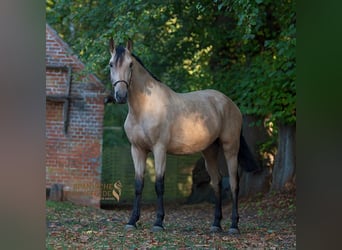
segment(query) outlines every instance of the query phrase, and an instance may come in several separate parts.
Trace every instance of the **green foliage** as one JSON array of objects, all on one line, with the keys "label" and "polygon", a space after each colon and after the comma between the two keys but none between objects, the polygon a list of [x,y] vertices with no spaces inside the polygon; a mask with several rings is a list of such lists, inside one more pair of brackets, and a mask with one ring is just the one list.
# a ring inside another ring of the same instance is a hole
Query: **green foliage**
[{"label": "green foliage", "polygon": [[[238,103],[243,113],[254,115],[258,115],[262,117],[271,116],[270,122],[295,123],[296,119],[296,105],[295,70],[296,66],[295,53],[296,40],[295,13],[295,2],[290,0],[284,1],[265,1],[261,0],[253,1],[222,1],[220,8],[222,9],[224,5],[228,6],[228,12],[232,13],[236,20],[235,36],[231,41],[229,50],[235,53],[236,58],[225,69],[229,71],[225,76],[221,76],[225,82],[230,82],[228,94]],[[219,88],[224,91],[224,87],[220,83]]]},{"label": "green foliage", "polygon": [[[72,1],[60,0],[47,0],[47,20],[61,35],[86,64],[88,70],[95,73],[110,89],[108,62],[109,58],[108,43],[109,38],[113,37],[117,43],[123,44],[130,37],[134,42],[134,51],[154,74],[176,91],[182,92],[208,88],[215,88],[230,96],[239,106],[244,114],[257,115],[263,117],[270,117],[271,122],[296,123],[295,51],[296,41],[296,23],[295,0],[281,0],[277,1],[263,0],[248,1],[240,0],[221,0],[208,1],[179,0],[165,2],[161,1],[123,0],[114,1],[104,0],[76,0]],[[121,116],[125,116],[125,110],[120,107],[116,115],[106,115],[105,125],[123,125]],[[112,107],[105,112],[113,112]]]}]

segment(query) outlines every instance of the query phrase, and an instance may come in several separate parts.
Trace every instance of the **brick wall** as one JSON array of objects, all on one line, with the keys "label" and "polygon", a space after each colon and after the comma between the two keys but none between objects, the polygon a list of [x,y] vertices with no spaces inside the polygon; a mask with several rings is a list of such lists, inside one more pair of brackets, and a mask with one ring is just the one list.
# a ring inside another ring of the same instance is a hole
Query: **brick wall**
[{"label": "brick wall", "polygon": [[47,99],[46,104],[46,184],[47,188],[51,187],[54,183],[59,183],[64,185],[68,199],[77,203],[99,206],[100,196],[101,172],[101,165],[102,133],[104,109],[104,87],[101,83],[94,75],[90,74],[83,75],[80,73],[84,66],[77,57],[73,55],[70,49],[50,26],[46,24],[46,95]]}]

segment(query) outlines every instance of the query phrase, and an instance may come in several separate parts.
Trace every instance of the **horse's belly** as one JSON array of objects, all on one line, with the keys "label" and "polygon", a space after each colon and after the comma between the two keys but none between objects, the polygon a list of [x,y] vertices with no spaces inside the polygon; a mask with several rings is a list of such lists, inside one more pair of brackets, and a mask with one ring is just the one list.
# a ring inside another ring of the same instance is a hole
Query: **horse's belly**
[{"label": "horse's belly", "polygon": [[169,146],[167,152],[171,154],[180,154],[178,155],[186,154],[190,154],[202,151],[206,148],[211,144],[213,140],[207,140],[209,139],[201,140],[194,140],[190,141],[188,140],[184,140],[181,138],[177,138],[172,140],[172,142]]},{"label": "horse's belly", "polygon": [[188,117],[176,122],[173,127],[168,148],[168,152],[172,154],[189,154],[202,151],[206,148],[217,138],[218,134],[218,130],[217,125],[208,121],[196,119],[191,119]]}]

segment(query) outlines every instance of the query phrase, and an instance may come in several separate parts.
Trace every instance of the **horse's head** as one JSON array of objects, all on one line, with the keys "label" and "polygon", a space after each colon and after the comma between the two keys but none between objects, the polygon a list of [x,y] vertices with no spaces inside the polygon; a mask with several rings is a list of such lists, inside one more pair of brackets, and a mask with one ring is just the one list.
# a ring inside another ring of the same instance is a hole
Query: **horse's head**
[{"label": "horse's head", "polygon": [[132,42],[129,40],[127,43],[126,47],[120,46],[115,46],[113,39],[110,39],[109,43],[110,47],[111,58],[109,62],[111,80],[113,88],[114,98],[117,103],[126,103],[128,96],[128,89],[131,83],[132,72],[133,60],[131,55],[132,47]]}]

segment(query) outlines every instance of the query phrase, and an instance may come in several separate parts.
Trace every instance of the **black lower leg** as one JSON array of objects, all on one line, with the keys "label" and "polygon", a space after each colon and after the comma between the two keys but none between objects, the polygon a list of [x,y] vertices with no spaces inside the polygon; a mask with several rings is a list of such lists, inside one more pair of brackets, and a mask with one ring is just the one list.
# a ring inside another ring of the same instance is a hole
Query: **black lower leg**
[{"label": "black lower leg", "polygon": [[164,193],[164,177],[158,177],[160,178],[156,178],[155,189],[157,196],[157,218],[155,224],[154,222],[154,226],[161,227],[163,227],[164,213],[163,197]]},{"label": "black lower leg", "polygon": [[221,194],[222,192],[221,185],[221,181],[218,185],[218,186],[215,191],[215,207],[214,222],[212,226],[221,228],[222,210],[222,198]]},{"label": "black lower leg", "polygon": [[139,220],[140,214],[140,203],[142,195],[143,187],[144,187],[144,183],[143,179],[137,178],[135,180],[135,197],[131,217],[128,223],[127,224],[131,225],[136,226],[136,222]]},{"label": "black lower leg", "polygon": [[232,203],[233,201],[232,208],[232,214],[231,219],[232,223],[230,228],[238,229],[238,223],[239,219],[238,210],[238,190],[236,190],[236,191],[232,196]]}]

